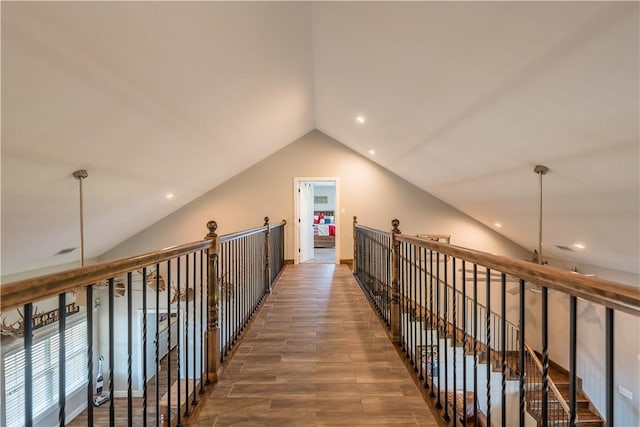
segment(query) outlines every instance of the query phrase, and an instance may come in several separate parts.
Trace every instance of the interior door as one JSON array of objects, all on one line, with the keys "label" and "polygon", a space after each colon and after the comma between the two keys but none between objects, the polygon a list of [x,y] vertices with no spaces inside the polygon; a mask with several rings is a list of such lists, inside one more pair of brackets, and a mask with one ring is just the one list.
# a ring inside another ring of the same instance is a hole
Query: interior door
[{"label": "interior door", "polygon": [[298,221],[299,251],[299,262],[304,262],[314,257],[313,219],[313,186],[309,183],[305,182],[301,182],[298,190],[298,212],[299,216]]}]

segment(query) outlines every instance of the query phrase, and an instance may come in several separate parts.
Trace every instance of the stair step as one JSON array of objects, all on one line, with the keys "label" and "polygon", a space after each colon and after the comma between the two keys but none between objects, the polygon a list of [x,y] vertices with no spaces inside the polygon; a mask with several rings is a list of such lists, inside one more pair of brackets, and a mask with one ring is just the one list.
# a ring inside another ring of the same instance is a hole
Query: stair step
[{"label": "stair step", "polygon": [[[576,404],[577,404],[578,409],[585,408],[589,408],[590,401],[585,394],[581,391],[580,390],[577,394]],[[561,395],[566,402],[569,403],[569,391],[568,389],[566,390],[559,390]]]}]

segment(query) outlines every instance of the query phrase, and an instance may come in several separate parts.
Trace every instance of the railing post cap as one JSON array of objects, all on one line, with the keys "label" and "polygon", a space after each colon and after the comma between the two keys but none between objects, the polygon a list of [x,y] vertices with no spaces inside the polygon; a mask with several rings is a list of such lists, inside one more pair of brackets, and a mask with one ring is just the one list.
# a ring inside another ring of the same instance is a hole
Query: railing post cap
[{"label": "railing post cap", "polygon": [[287,223],[286,219],[284,219],[282,220],[283,224],[284,225],[288,224]]},{"label": "railing post cap", "polygon": [[357,223],[357,216],[354,215],[353,218],[353,222],[354,224]]},{"label": "railing post cap", "polygon": [[393,219],[392,221],[392,225],[393,229],[392,232],[396,234],[397,234],[401,233],[398,227],[400,223],[401,222],[397,219]]},{"label": "railing post cap", "polygon": [[269,224],[269,218],[270,217],[266,216],[264,218],[264,226],[268,226]]},{"label": "railing post cap", "polygon": [[207,227],[209,230],[209,232],[207,236],[208,238],[217,236],[216,231],[218,226],[216,221],[212,220],[211,220],[207,222]]}]

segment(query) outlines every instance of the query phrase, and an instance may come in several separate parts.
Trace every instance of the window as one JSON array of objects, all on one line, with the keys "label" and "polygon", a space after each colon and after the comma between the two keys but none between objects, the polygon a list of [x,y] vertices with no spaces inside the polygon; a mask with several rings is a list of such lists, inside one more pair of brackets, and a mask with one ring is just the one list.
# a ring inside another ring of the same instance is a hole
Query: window
[{"label": "window", "polygon": [[[50,332],[34,339],[34,343],[32,347],[33,373],[33,415],[34,419],[58,405],[58,362],[59,340],[57,329],[53,328]],[[25,352],[23,347],[7,352],[3,361],[5,408],[6,412],[3,425],[11,427],[24,425],[24,380]],[[66,394],[69,396],[87,383],[87,347],[86,343],[87,327],[86,321],[83,320],[68,327],[65,332],[66,350]]]}]

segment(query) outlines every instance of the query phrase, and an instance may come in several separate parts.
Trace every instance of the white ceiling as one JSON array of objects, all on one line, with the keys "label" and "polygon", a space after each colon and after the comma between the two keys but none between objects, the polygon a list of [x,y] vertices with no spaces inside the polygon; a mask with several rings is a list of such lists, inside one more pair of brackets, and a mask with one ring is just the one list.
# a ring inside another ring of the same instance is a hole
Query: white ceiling
[{"label": "white ceiling", "polygon": [[[78,253],[53,257],[62,248],[78,246],[78,184],[70,175],[77,168],[90,170],[85,185],[87,258],[94,257],[315,128],[322,131],[489,226],[498,220],[504,226],[498,231],[528,249],[537,247],[537,179],[532,168],[540,162],[551,169],[544,179],[544,252],[578,262],[638,273],[640,232],[639,117],[639,3],[511,2],[473,3],[336,3],[77,2],[2,3],[2,275],[77,259]],[[555,245],[570,246],[579,240],[587,248],[573,253],[556,250]],[[367,117],[363,125],[355,121],[357,114]]]}]

